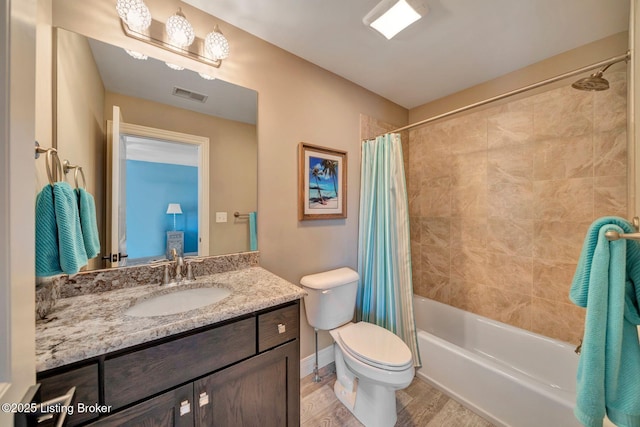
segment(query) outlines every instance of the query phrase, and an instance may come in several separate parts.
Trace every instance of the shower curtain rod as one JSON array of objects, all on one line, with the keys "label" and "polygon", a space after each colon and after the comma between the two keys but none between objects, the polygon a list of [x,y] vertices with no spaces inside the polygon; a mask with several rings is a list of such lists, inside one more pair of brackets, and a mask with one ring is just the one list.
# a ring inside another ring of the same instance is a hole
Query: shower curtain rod
[{"label": "shower curtain rod", "polygon": [[481,106],[543,86],[549,84],[598,68],[624,61],[630,60],[630,51],[623,55],[617,56],[568,72],[559,75],[551,78],[546,79],[536,83],[526,86],[477,102],[423,120],[415,123],[398,128],[386,133],[397,133],[402,131],[409,130],[452,115],[469,110],[473,108]]}]

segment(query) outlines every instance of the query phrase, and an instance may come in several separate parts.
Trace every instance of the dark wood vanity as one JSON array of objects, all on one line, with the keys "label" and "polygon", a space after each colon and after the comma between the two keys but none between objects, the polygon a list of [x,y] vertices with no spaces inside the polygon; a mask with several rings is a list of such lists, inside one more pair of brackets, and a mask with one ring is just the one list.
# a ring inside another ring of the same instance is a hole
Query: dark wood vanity
[{"label": "dark wood vanity", "polygon": [[68,419],[67,426],[89,425],[94,426],[298,426],[300,422],[299,333],[300,301],[290,302],[203,327],[39,373],[38,377],[43,400],[60,395],[73,386],[77,387],[73,405],[75,411]]}]

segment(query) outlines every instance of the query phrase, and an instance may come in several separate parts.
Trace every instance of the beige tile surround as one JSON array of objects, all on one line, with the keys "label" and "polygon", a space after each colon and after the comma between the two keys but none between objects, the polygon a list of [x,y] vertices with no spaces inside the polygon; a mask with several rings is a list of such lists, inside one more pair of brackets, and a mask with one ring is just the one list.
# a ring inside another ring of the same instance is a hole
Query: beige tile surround
[{"label": "beige tile surround", "polygon": [[[415,293],[516,326],[576,344],[583,334],[584,310],[569,302],[568,292],[587,228],[594,219],[607,215],[627,216],[626,144],[626,72],[607,72],[611,90],[593,93],[577,91],[568,86],[417,128],[402,134],[410,206],[413,279]],[[396,127],[362,115],[361,139],[371,138]]]},{"label": "beige tile surround", "polygon": [[[568,291],[587,228],[594,219],[607,215],[626,216],[626,72],[606,73],[612,88],[603,92],[581,92],[567,86],[508,103],[417,128],[409,132],[406,169],[410,210],[414,291],[418,294],[510,324],[565,341],[576,342],[582,337],[584,312],[569,301]],[[363,121],[363,137],[369,131],[386,127]]]}]

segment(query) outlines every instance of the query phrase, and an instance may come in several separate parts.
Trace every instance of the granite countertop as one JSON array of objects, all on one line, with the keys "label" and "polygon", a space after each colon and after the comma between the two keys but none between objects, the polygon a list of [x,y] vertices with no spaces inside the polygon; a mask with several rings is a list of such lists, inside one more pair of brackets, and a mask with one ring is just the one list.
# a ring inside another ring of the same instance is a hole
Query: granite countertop
[{"label": "granite countertop", "polygon": [[[36,321],[36,370],[40,372],[157,339],[208,325],[302,298],[306,294],[302,289],[260,267],[252,267],[244,269],[209,275],[188,283],[175,286],[146,285],[60,299],[47,319]],[[222,286],[232,291],[231,295],[212,305],[178,314],[152,317],[132,317],[124,314],[125,310],[139,301],[161,294],[180,290],[207,286]]]}]

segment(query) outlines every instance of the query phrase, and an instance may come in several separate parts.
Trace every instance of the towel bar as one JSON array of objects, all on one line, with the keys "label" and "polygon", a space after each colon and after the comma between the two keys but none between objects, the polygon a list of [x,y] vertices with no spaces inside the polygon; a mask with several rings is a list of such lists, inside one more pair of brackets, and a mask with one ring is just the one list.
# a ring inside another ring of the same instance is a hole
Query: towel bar
[{"label": "towel bar", "polygon": [[[54,186],[53,185],[56,181],[56,177],[63,175],[63,167],[58,155],[56,148],[41,148],[36,140],[35,145],[35,158],[38,159],[40,153],[46,153],[46,169],[47,175],[50,185]],[[55,177],[52,171],[54,158],[53,157],[55,155],[56,162],[55,169],[56,175]]]},{"label": "towel bar", "polygon": [[[605,231],[605,236],[609,241],[613,241],[621,239],[640,240],[640,232],[632,233],[619,233],[615,231],[611,230],[606,232]],[[638,232],[640,225],[640,218],[634,217],[632,221],[634,227]]]},{"label": "towel bar", "polygon": [[86,180],[82,167],[78,165],[72,165],[68,160],[64,160],[63,165],[63,170],[66,175],[71,169],[74,169],[74,176],[75,188],[80,188],[78,182],[78,172],[79,172],[82,179],[83,184],[82,188],[86,190]]},{"label": "towel bar", "polygon": [[615,231],[606,231],[605,236],[609,241],[613,241],[621,239],[638,240],[640,240],[640,233],[619,233]]}]

